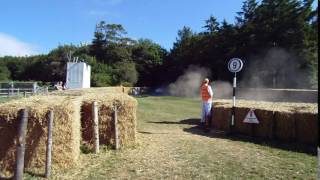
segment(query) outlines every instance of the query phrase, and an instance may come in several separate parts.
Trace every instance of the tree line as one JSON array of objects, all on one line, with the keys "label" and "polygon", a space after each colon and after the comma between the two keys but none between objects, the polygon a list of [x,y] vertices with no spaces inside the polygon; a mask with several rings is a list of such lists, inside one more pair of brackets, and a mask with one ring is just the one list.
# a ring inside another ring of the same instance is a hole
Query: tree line
[{"label": "tree line", "polygon": [[191,65],[205,67],[212,72],[210,79],[231,81],[233,76],[226,68],[229,59],[235,57],[243,59],[245,63],[246,73],[240,73],[238,78],[253,82],[263,80],[263,85],[267,87],[290,88],[318,88],[318,62],[318,10],[311,7],[314,0],[263,0],[259,2],[255,0],[245,0],[240,11],[236,14],[234,23],[229,23],[225,20],[220,22],[212,15],[205,21],[201,32],[195,32],[190,27],[184,26],[178,31],[176,40],[169,51],[149,39],[134,40],[127,36],[127,32],[121,24],[108,24],[104,21],[99,22],[96,26],[92,42],[88,45],[77,46],[73,45],[58,46],[46,55],[41,55],[26,57],[12,57],[8,56],[0,58],[0,80],[10,80],[25,81],[32,80],[48,82],[65,80],[67,53],[71,52],[92,66],[92,74],[91,81],[93,86],[108,86],[121,84],[127,86],[144,86],[157,87],[174,81]]}]

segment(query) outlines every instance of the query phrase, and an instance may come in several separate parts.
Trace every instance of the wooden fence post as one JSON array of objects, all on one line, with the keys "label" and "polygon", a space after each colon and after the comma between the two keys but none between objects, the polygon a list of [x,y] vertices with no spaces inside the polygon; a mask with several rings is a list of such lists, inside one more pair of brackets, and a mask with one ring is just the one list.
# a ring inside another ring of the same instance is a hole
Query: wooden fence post
[{"label": "wooden fence post", "polygon": [[22,91],[24,92],[24,97],[26,97],[27,96],[26,91]]},{"label": "wooden fence post", "polygon": [[52,142],[52,138],[53,122],[54,114],[52,110],[50,110],[48,116],[48,132],[47,136],[48,136],[47,142],[46,157],[45,175],[46,178],[50,177],[51,171],[51,162]]},{"label": "wooden fence post", "polygon": [[18,139],[16,149],[16,166],[14,179],[17,180],[22,180],[23,176],[24,164],[25,146],[25,140],[26,132],[28,121],[28,114],[29,108],[27,108],[22,110],[22,115],[21,119],[19,123],[18,135]]},{"label": "wooden fence post", "polygon": [[95,100],[92,105],[92,113],[93,125],[93,129],[94,145],[94,153],[99,153],[99,128],[98,124],[99,126],[98,117],[98,110],[97,103]]},{"label": "wooden fence post", "polygon": [[115,104],[114,109],[114,114],[113,112],[114,117],[112,118],[114,118],[114,122],[115,136],[115,148],[117,151],[120,147],[119,140],[119,131],[117,123],[118,119],[117,121],[117,107]]}]

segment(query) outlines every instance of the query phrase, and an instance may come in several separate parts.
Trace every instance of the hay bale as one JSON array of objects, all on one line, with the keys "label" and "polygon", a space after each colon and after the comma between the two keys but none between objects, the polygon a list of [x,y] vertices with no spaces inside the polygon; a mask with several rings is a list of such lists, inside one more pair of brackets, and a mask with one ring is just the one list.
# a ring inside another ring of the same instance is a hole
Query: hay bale
[{"label": "hay bale", "polygon": [[80,118],[79,99],[57,96],[33,96],[33,97],[21,99],[15,101],[11,101],[0,105],[0,164],[0,175],[6,177],[13,175],[15,161],[17,130],[18,132],[19,112],[20,110],[26,107],[30,107],[29,118],[27,128],[26,139],[25,162],[25,169],[31,171],[44,171],[47,134],[47,113],[51,108],[54,112],[53,142],[52,161],[53,168],[68,168],[76,165],[80,154],[79,145],[80,147]]},{"label": "hay bale", "polygon": [[218,106],[213,108],[213,115],[211,121],[212,126],[216,129],[226,131],[229,129],[229,124],[231,112],[230,108],[227,108]]},{"label": "hay bale", "polygon": [[318,114],[305,112],[298,112],[295,114],[296,124],[296,129],[297,141],[301,143],[311,144],[312,145],[316,145],[318,141],[318,131],[319,133],[318,124]]},{"label": "hay bale", "polygon": [[82,115],[81,122],[83,138],[84,144],[91,144],[93,140],[93,136],[92,121],[91,111],[92,104],[95,100],[98,104],[99,122],[99,138],[101,144],[111,145],[115,145],[114,128],[114,121],[112,117],[114,111],[113,108],[115,104],[118,108],[118,126],[120,134],[119,140],[121,146],[127,146],[135,144],[136,140],[136,117],[137,101],[133,98],[127,95],[122,93],[117,93],[109,94],[100,94],[99,97],[93,94],[84,95],[84,98],[82,108]]},{"label": "hay bale", "polygon": [[267,110],[255,109],[254,111],[257,118],[258,118],[259,122],[259,124],[255,126],[255,136],[262,138],[272,138],[273,136],[273,122],[274,115],[273,111]]},{"label": "hay bale", "polygon": [[281,112],[275,112],[275,137],[278,139],[288,141],[294,141],[296,136],[295,133],[295,120],[294,113],[292,112],[288,112],[285,111]]},{"label": "hay bale", "polygon": [[84,96],[90,94],[104,94],[123,93],[128,93],[131,89],[130,87],[118,86],[114,86],[112,87],[103,87],[87,88],[69,89],[62,91],[56,91],[50,92],[50,95],[69,96]]},{"label": "hay bale", "polygon": [[[318,112],[318,104],[314,103],[279,103],[259,101],[237,100],[236,105],[235,130],[240,133],[248,135],[251,135],[251,129],[250,125],[247,125],[242,122],[244,118],[247,113],[251,108],[255,109],[255,113],[260,123],[254,127],[254,135],[258,137],[265,138],[272,138],[274,136],[282,140],[287,140],[291,141],[298,137],[297,133],[300,133],[299,141],[308,142],[313,142],[315,137],[315,130],[311,130],[310,135],[302,136],[303,129],[307,129],[306,125],[307,126],[317,127],[312,120],[304,120],[297,125],[297,129],[295,125],[301,119],[314,119],[313,116],[317,116]],[[214,113],[212,121],[215,126],[220,129],[228,127],[228,124],[222,125],[220,124],[229,122],[225,121],[221,121],[221,119],[229,119],[231,114],[232,102],[231,100],[214,100],[215,108],[216,113]],[[230,114],[222,114],[227,109],[229,109]],[[295,117],[294,113],[300,114]],[[309,113],[317,115],[306,115]],[[306,118],[303,117],[305,114]],[[297,122],[294,120],[297,119]]]},{"label": "hay bale", "polygon": [[236,133],[237,132],[246,135],[251,135],[251,124],[245,123],[243,121],[245,118],[247,114],[250,110],[249,108],[237,107],[235,109],[235,125],[234,129]]}]

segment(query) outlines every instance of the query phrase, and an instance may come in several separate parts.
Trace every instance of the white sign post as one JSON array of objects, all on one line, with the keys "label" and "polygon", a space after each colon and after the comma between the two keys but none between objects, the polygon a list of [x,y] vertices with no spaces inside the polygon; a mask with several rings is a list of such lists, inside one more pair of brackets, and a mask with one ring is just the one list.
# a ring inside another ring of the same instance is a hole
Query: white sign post
[{"label": "white sign post", "polygon": [[241,59],[237,58],[233,58],[229,60],[228,65],[228,70],[233,73],[234,73],[233,86],[233,105],[232,110],[231,125],[231,129],[234,125],[235,109],[235,101],[236,97],[235,99],[236,85],[236,73],[242,70],[243,66],[243,63]]}]

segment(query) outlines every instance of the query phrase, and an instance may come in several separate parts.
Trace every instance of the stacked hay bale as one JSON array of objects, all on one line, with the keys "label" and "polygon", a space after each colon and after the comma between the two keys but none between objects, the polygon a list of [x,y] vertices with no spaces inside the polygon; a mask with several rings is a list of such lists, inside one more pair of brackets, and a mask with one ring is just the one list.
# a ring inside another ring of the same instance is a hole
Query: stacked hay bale
[{"label": "stacked hay bale", "polygon": [[51,96],[32,96],[34,97],[20,99],[6,103],[0,104],[0,176],[8,177],[13,175],[16,156],[16,142],[19,120],[20,122],[19,111],[27,107],[30,109],[27,127],[26,137],[25,166],[26,170],[39,172],[44,171],[47,136],[47,128],[48,120],[47,115],[49,110],[53,110],[54,114],[53,137],[52,135],[53,141],[52,162],[53,168],[64,168],[71,167],[77,164],[80,153],[79,147],[80,145],[80,99],[75,97]]},{"label": "stacked hay bale", "polygon": [[0,177],[7,177],[12,176],[15,164],[16,142],[18,126],[20,120],[19,111],[27,107],[30,107],[26,137],[25,169],[38,173],[44,172],[46,152],[47,130],[48,119],[47,114],[52,109],[54,113],[52,161],[53,168],[69,168],[76,165],[79,160],[81,139],[83,138],[83,142],[90,144],[93,140],[92,117],[92,102],[97,101],[99,108],[99,135],[101,144],[115,145],[114,121],[113,116],[115,105],[118,109],[118,118],[119,140],[121,146],[128,146],[136,143],[136,115],[137,101],[123,92],[123,87],[109,87],[107,88],[97,88],[57,91],[49,94],[51,96],[35,96],[21,99],[0,104]]},{"label": "stacked hay bale", "polygon": [[99,93],[123,93],[123,87],[121,86],[118,86],[114,87],[106,87],[88,88],[83,88],[73,89],[69,89],[62,91],[54,91],[50,93],[50,95],[54,95],[69,96],[82,96],[86,94]]},{"label": "stacked hay bale", "polygon": [[136,117],[137,101],[133,98],[123,93],[105,93],[99,91],[102,90],[98,88],[96,92],[85,93],[82,108],[82,119],[81,117],[83,142],[86,144],[92,145],[93,139],[93,130],[92,125],[93,121],[92,116],[92,105],[95,100],[98,105],[99,135],[100,143],[108,145],[115,145],[115,134],[113,114],[114,112],[114,108],[117,107],[117,114],[118,118],[117,124],[119,131],[119,140],[121,146],[129,146],[135,144],[136,140]]},{"label": "stacked hay bale", "polygon": [[122,86],[116,87],[103,87],[99,88],[77,89],[62,91],[57,91],[51,94],[63,96],[82,96],[83,98],[81,109],[81,117],[82,137],[83,143],[86,147],[93,148],[93,132],[92,105],[95,100],[98,104],[99,134],[100,143],[113,146],[115,143],[115,134],[113,114],[115,105],[119,107],[118,112],[118,123],[120,138],[120,145],[125,146],[129,146],[135,144],[136,134],[136,117],[137,101],[126,93],[131,88],[126,88]]},{"label": "stacked hay bale", "polygon": [[[317,144],[318,130],[317,121],[318,113],[317,109],[318,105],[314,103],[279,103],[256,101],[238,100],[236,105],[235,124],[234,131],[246,135],[254,136],[262,138],[268,138],[273,139],[273,138],[286,141],[296,141],[302,143],[313,144]],[[232,100],[219,100],[214,102],[214,106],[212,123],[215,128],[228,131],[231,117]],[[258,125],[242,123],[250,109],[253,109],[259,121]]]}]

